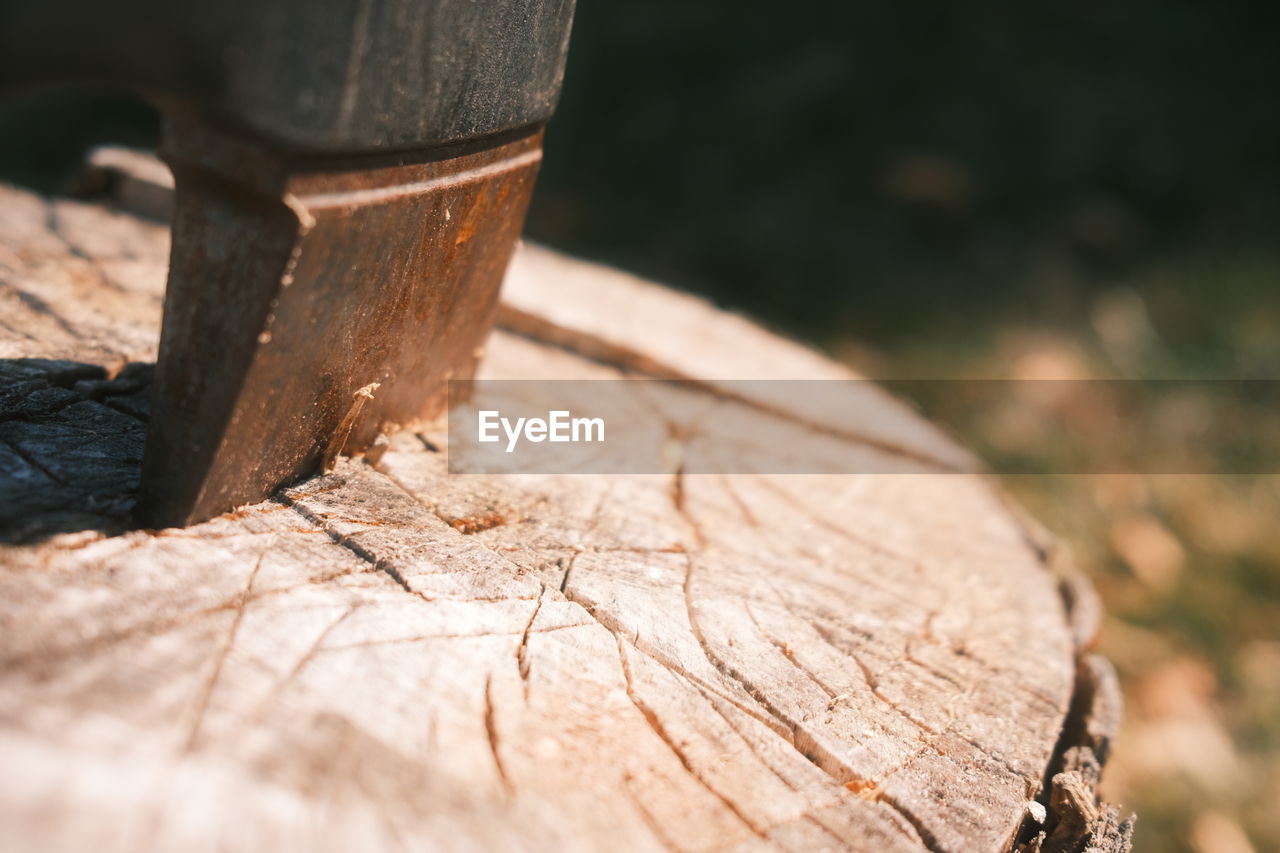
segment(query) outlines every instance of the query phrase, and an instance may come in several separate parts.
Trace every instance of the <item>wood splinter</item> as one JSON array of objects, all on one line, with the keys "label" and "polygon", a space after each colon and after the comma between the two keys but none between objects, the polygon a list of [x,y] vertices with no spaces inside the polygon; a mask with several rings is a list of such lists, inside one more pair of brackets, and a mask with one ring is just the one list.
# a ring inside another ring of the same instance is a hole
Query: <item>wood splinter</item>
[{"label": "wood splinter", "polygon": [[345,448],[352,429],[367,401],[373,398],[373,392],[380,388],[380,383],[370,383],[357,390],[353,395],[353,401],[350,408],[327,445],[322,456],[321,469],[323,473],[329,473],[333,471],[338,457]]}]

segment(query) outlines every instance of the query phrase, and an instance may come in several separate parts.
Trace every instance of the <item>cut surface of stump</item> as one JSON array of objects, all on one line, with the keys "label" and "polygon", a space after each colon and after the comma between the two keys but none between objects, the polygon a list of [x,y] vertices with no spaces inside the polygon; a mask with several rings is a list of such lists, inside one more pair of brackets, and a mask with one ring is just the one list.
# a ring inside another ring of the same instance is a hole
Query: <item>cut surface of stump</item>
[{"label": "cut surface of stump", "polygon": [[[895,400],[863,384],[870,434],[840,437],[873,453],[908,453],[932,474],[840,476],[451,476],[444,428],[392,436],[378,459],[351,460],[258,504],[184,530],[130,530],[166,263],[167,230],[104,207],[0,188],[0,610],[5,639],[0,670],[0,819],[15,850],[770,850],[965,851],[1126,849],[1129,827],[1093,794],[1119,705],[1108,668],[1083,652],[1093,633],[1087,590],[1054,574],[1053,546],[980,475],[958,473],[969,457]],[[848,371],[701,301],[533,246],[516,258],[481,373],[494,378],[680,377],[705,380],[706,395],[731,378],[850,378]],[[767,399],[738,402],[804,439],[824,424],[825,411],[778,411]]]}]

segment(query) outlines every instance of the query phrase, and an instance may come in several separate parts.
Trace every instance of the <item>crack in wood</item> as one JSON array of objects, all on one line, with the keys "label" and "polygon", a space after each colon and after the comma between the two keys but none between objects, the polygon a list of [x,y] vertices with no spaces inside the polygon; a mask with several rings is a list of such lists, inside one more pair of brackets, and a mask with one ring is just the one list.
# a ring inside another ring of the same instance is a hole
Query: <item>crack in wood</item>
[{"label": "crack in wood", "polygon": [[486,676],[484,692],[484,724],[487,740],[493,759],[496,770],[505,794],[509,797],[514,796],[515,790],[500,753],[500,744],[496,721],[495,709],[492,694],[492,674]]},{"label": "crack in wood", "polygon": [[669,495],[673,506],[680,517],[691,531],[695,548],[705,547],[706,539],[701,525],[686,506],[685,493],[685,475],[682,465],[671,476]]},{"label": "crack in wood", "polygon": [[633,779],[630,773],[624,773],[622,777],[624,790],[626,790],[630,801],[636,809],[645,825],[664,848],[671,853],[686,853],[686,851],[674,842],[665,831],[659,822],[643,803],[635,791]]},{"label": "crack in wood", "polygon": [[260,553],[250,572],[234,612],[233,618],[225,639],[215,660],[213,668],[198,702],[194,720],[185,747],[185,753],[192,753],[196,747],[214,691],[221,676],[226,660],[234,646],[249,600],[257,576],[267,555],[275,544],[277,538],[273,537]]},{"label": "crack in wood", "polygon": [[[561,594],[568,596],[568,587],[572,570],[579,554],[582,552],[575,550],[564,563],[563,567],[564,569],[559,585],[559,590]],[[565,559],[561,557],[561,562]]]},{"label": "crack in wood", "polygon": [[280,680],[271,690],[271,696],[275,696],[286,686],[296,680],[305,668],[322,652],[328,650],[323,646],[333,632],[366,603],[358,600],[353,602],[336,618],[329,623],[317,635],[307,649],[299,658],[289,673]]},{"label": "crack in wood", "polygon": [[522,633],[516,654],[517,668],[523,685],[524,695],[527,702],[529,696],[529,678],[531,663],[528,654],[528,643],[531,631],[543,604],[546,592],[546,585],[542,584],[540,593]]},{"label": "crack in wood", "polygon": [[289,507],[326,534],[334,543],[346,549],[371,566],[373,570],[383,572],[406,592],[428,601],[432,598],[413,588],[396,568],[384,559],[377,557],[358,543],[351,541],[348,534],[342,534],[330,526],[324,516],[301,504],[302,498],[292,496],[286,491],[280,491],[275,498],[286,502]]},{"label": "crack in wood", "polygon": [[749,527],[758,529],[762,527],[761,523],[752,511],[746,501],[733,485],[732,480],[727,474],[718,475],[718,481]]},{"label": "crack in wood", "polygon": [[767,833],[748,817],[736,803],[710,783],[690,759],[683,748],[673,739],[654,710],[641,700],[635,691],[633,679],[622,636],[614,634],[625,683],[626,695],[653,731],[675,756],[687,773],[721,803],[742,823],[755,835],[763,839],[768,839]]},{"label": "crack in wood", "polygon": [[[846,443],[864,447],[906,460],[939,473],[965,473],[966,469],[903,445],[851,430],[838,428],[756,399],[732,392],[715,381],[693,376],[671,366],[662,364],[643,354],[580,330],[559,329],[552,324],[504,303],[498,315],[497,325],[506,332],[599,364],[650,379],[667,379],[680,381],[716,399],[741,405]],[[851,378],[844,381],[866,381]]]},{"label": "crack in wood", "polygon": [[[418,635],[406,637],[367,640],[330,646],[320,649],[318,653],[327,653],[362,648],[397,645],[403,645],[440,640],[501,638],[520,638],[526,640],[528,636],[545,634],[596,626],[595,621],[550,626],[534,630],[495,631],[481,632],[444,632]],[[473,601],[482,599],[467,599]]]},{"label": "crack in wood", "polygon": [[688,618],[695,637],[704,655],[717,671],[736,682],[767,711],[789,729],[792,734],[790,745],[804,757],[841,784],[858,775],[852,767],[822,746],[819,740],[805,726],[803,721],[793,720],[737,670],[730,666],[712,651],[704,636],[698,623],[691,596],[694,559],[687,557],[688,567],[683,588]]},{"label": "crack in wood", "polygon": [[43,646],[32,651],[0,658],[0,670],[15,670],[39,662],[46,665],[77,656],[91,654],[134,639],[160,636],[165,632],[178,627],[189,626],[200,620],[267,599],[283,596],[352,574],[350,568],[308,578],[306,582],[253,592],[245,599],[242,591],[228,599],[207,607],[181,612],[166,618],[139,622],[122,629],[94,636],[82,642],[55,646]]},{"label": "crack in wood", "polygon": [[[921,845],[932,853],[953,853],[939,844],[938,839],[919,817],[893,797],[882,792],[877,797],[878,801],[889,807],[910,825]],[[963,851],[954,851],[954,853],[963,853]]]}]

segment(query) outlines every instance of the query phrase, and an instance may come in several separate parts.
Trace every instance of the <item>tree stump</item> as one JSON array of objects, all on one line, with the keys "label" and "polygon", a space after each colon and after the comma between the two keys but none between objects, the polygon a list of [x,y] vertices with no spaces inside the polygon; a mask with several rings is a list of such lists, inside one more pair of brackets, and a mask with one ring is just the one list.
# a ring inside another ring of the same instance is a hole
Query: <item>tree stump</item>
[{"label": "tree stump", "polygon": [[[1097,623],[1088,587],[1061,573],[1060,551],[982,475],[949,473],[968,457],[908,409],[868,385],[862,403],[880,436],[843,436],[875,453],[910,453],[938,472],[907,476],[448,476],[443,429],[392,436],[378,459],[342,460],[334,471],[196,527],[155,531],[130,529],[167,258],[167,229],[122,212],[0,187],[0,611],[5,639],[0,677],[0,818],[11,850],[849,850],[890,851],[1127,850],[1130,828],[1093,791],[1120,706],[1111,670],[1086,652]],[[689,377],[715,395],[717,378],[849,378],[848,371],[699,300],[533,246],[514,261],[482,373],[501,378]],[[824,413],[776,412],[802,441]]]}]

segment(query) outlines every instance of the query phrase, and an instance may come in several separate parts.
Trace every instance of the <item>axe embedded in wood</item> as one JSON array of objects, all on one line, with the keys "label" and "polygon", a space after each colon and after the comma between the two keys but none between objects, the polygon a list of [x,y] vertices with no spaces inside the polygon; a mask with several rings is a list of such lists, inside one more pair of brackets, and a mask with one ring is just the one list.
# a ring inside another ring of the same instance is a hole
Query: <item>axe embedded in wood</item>
[{"label": "axe embedded in wood", "polygon": [[541,155],[541,132],[558,99],[574,0],[232,0],[216,4],[145,0],[108,4],[84,0],[6,4],[0,11],[0,79],[8,84],[66,79],[123,83],[146,91],[160,105],[164,121],[162,152],[177,180],[172,253],[138,509],[144,523],[160,527],[193,523],[266,496],[280,485],[309,473],[337,451],[359,452],[382,432],[432,416],[444,406],[449,378],[470,376],[495,312],[502,275],[520,232]]}]

